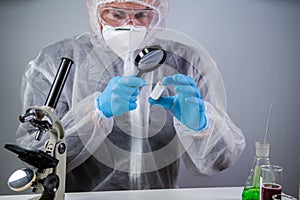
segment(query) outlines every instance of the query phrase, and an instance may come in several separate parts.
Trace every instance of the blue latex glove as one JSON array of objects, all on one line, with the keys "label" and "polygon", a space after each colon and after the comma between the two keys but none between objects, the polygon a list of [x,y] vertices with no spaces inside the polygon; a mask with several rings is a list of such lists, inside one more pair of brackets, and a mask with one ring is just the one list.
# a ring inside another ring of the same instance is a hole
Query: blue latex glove
[{"label": "blue latex glove", "polygon": [[121,115],[129,111],[136,109],[137,105],[136,102],[139,91],[139,87],[143,86],[147,83],[141,78],[132,76],[125,77],[118,76],[111,79],[107,86],[104,90],[103,93],[98,96],[97,101],[97,105],[98,107],[106,117],[117,116]]},{"label": "blue latex glove", "polygon": [[205,109],[204,102],[194,80],[190,77],[186,76],[182,74],[175,74],[177,75],[165,77],[162,82],[163,85],[168,86],[175,86],[175,91],[179,93],[175,96],[165,97],[161,97],[157,100],[154,100],[151,98],[148,100],[151,105],[159,105],[167,109],[180,121],[186,126],[191,129],[197,131],[201,130],[206,126],[206,122]]}]

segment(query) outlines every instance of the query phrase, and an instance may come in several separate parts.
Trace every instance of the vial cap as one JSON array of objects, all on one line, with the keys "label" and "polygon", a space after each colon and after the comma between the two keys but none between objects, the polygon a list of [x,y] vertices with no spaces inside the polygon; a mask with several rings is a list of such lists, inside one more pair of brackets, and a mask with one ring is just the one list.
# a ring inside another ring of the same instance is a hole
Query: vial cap
[{"label": "vial cap", "polygon": [[265,143],[257,142],[255,143],[256,149],[256,156],[259,157],[269,157],[269,155],[270,143]]}]

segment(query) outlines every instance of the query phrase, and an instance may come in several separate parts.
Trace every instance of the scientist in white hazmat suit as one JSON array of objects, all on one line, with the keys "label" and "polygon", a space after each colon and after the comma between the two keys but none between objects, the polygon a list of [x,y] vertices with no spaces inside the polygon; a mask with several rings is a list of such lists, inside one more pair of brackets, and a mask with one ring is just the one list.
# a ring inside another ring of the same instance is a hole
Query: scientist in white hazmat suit
[{"label": "scientist in white hazmat suit", "polygon": [[[240,129],[236,127],[227,114],[225,108],[225,97],[221,78],[213,61],[202,47],[191,47],[180,40],[186,36],[174,31],[164,29],[168,8],[168,0],[86,0],[90,24],[90,33],[85,33],[74,38],[61,40],[44,48],[35,59],[30,62],[23,77],[21,92],[23,111],[33,106],[42,106],[46,99],[62,57],[69,57],[74,63],[56,108],[56,114],[65,127],[67,148],[67,161],[66,188],[67,192],[139,189],[175,188],[179,171],[179,164],[181,158],[189,171],[197,175],[212,175],[233,165],[239,158],[245,146],[245,139]],[[160,45],[167,53],[165,63],[156,70],[137,77],[138,71],[133,61],[139,50],[151,45]],[[22,146],[42,149],[50,134],[44,134],[40,142],[34,139],[34,129],[29,123],[20,125],[17,132],[17,143]],[[166,88],[160,98],[156,100],[150,98],[153,87],[160,81]],[[170,35],[169,39],[163,39],[155,36],[165,32]]]}]

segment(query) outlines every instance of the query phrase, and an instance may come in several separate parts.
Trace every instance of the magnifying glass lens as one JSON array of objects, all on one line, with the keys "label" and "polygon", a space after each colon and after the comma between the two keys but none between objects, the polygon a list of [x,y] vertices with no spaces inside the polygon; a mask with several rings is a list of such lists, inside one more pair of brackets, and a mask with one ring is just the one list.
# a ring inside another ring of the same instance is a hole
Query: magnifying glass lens
[{"label": "magnifying glass lens", "polygon": [[156,51],[152,51],[145,55],[140,61],[138,66],[140,69],[145,71],[150,70],[158,64],[160,63],[164,56],[163,52],[160,50],[154,50]]},{"label": "magnifying glass lens", "polygon": [[151,46],[153,47],[149,47],[142,50],[136,58],[135,61],[135,63],[139,71],[138,76],[141,76],[143,73],[150,72],[154,70],[160,66],[162,64],[163,64],[166,58],[166,52],[158,46]]}]

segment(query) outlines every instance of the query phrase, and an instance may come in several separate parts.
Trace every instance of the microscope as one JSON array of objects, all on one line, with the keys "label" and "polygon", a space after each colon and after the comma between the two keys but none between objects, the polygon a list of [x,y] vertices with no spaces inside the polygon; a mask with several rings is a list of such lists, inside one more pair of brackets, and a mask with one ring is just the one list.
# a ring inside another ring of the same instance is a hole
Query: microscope
[{"label": "microscope", "polygon": [[5,144],[5,148],[17,154],[19,159],[32,166],[32,168],[25,168],[17,170],[9,177],[8,186],[14,191],[22,191],[31,187],[33,192],[42,191],[42,194],[36,197],[32,198],[32,200],[63,200],[65,192],[66,160],[66,154],[67,148],[65,142],[65,136],[64,127],[55,115],[55,109],[57,104],[66,80],[72,65],[73,61],[67,58],[62,58],[59,68],[47,98],[45,105],[40,107],[35,106],[30,108],[22,115],[20,115],[19,119],[21,123],[30,123],[35,129],[35,140],[41,140],[44,133],[50,133],[50,137],[44,145],[44,151],[35,149],[31,149],[12,144]]}]

